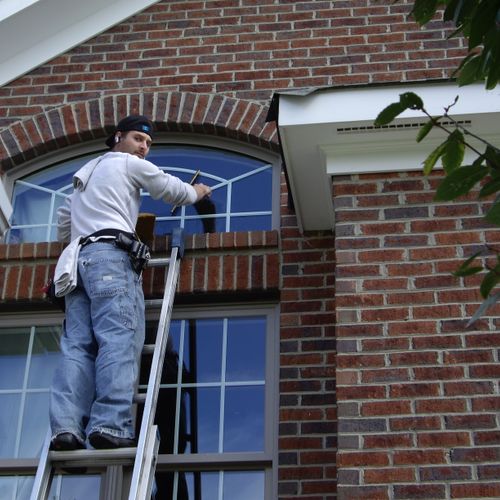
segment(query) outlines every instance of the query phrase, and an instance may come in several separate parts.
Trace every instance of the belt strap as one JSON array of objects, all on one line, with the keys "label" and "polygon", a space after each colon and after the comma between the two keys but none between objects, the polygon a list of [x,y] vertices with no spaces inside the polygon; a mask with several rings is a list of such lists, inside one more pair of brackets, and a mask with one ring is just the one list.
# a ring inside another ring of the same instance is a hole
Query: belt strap
[{"label": "belt strap", "polygon": [[132,239],[136,239],[135,234],[112,228],[108,228],[99,230],[81,239],[81,246],[83,247],[89,244],[97,241],[101,238],[110,239],[116,239],[120,234],[124,234]]}]

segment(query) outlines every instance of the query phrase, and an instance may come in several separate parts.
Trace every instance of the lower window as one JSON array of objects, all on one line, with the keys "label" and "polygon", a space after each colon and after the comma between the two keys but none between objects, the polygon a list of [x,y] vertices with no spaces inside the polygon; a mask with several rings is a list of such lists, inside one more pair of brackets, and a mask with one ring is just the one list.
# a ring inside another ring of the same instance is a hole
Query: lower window
[{"label": "lower window", "polygon": [[[161,439],[154,485],[157,500],[164,499],[190,500],[209,499],[256,500],[274,498],[276,441],[275,424],[277,420],[275,311],[272,307],[250,308],[239,307],[233,310],[200,310],[174,313],[170,328],[168,345],[157,404],[156,419]],[[37,317],[37,324],[25,325],[26,317],[4,321],[0,331],[0,418],[9,425],[2,427],[0,439],[0,498],[11,500],[29,499],[36,465],[48,424],[48,397],[53,373],[58,361],[61,317]],[[84,476],[63,475],[54,477],[49,498],[57,500],[70,499],[100,500],[116,479],[116,467],[114,471],[98,470]],[[148,310],[146,343],[155,343],[157,311]],[[151,357],[143,356],[138,391],[144,391],[147,385]],[[124,467],[123,478],[131,472]]]}]

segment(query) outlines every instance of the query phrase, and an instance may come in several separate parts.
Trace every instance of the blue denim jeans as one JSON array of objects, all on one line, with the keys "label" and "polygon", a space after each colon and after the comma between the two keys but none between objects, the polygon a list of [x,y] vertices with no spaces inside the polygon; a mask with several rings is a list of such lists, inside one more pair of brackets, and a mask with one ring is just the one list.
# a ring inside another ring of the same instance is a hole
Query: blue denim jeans
[{"label": "blue denim jeans", "polygon": [[66,313],[64,329],[61,341],[62,361],[55,373],[50,398],[50,421],[53,436],[69,431],[84,443],[87,435],[96,432],[105,432],[114,436],[128,438],[134,438],[134,425],[132,415],[132,404],[138,376],[139,361],[145,334],[144,303],[142,280],[132,268],[128,254],[111,243],[97,242],[81,248],[78,262],[78,284],[75,290],[66,296]]}]

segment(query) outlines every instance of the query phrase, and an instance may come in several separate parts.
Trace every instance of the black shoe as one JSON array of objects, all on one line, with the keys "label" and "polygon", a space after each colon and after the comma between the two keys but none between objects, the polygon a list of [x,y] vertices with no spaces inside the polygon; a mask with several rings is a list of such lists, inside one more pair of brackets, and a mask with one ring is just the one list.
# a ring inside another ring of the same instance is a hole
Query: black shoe
[{"label": "black shoe", "polygon": [[131,447],[135,447],[136,443],[134,439],[118,437],[108,434],[100,432],[95,432],[89,435],[89,441],[93,448],[98,449],[111,449]]},{"label": "black shoe", "polygon": [[78,440],[76,436],[68,432],[64,432],[56,436],[51,440],[50,449],[56,451],[67,451],[81,449],[85,449],[85,446]]}]

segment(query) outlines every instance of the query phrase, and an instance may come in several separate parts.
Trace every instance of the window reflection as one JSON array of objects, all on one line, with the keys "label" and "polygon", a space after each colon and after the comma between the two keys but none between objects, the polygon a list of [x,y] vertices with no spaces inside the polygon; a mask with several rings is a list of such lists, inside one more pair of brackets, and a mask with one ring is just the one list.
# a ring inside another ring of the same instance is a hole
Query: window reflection
[{"label": "window reflection", "polygon": [[29,340],[30,334],[30,330],[25,328],[17,329],[2,329],[0,332],[0,390],[5,389],[16,389],[21,388],[23,383],[27,359]]},{"label": "window reflection", "polygon": [[100,482],[100,475],[84,475],[86,476],[71,475],[67,476],[59,476],[53,480],[49,494],[49,498],[55,500],[99,500]]},{"label": "window reflection", "polygon": [[48,424],[48,394],[53,374],[59,355],[59,338],[61,331],[59,325],[49,327],[13,328],[0,328],[0,458],[28,458],[35,457],[40,453]]},{"label": "window reflection", "polygon": [[0,458],[9,458],[15,456],[16,440],[18,425],[18,421],[20,412],[21,398],[21,394],[0,394]]},{"label": "window reflection", "polygon": [[[48,497],[51,500],[99,500],[100,476],[96,475],[88,475],[82,476],[73,475],[69,476],[58,476],[54,477]],[[29,500],[31,495],[34,480],[34,476],[0,476],[0,499],[5,500]]]},{"label": "window reflection", "polygon": [[[157,409],[157,420],[161,436],[160,453],[202,453],[251,452],[264,450],[265,404],[265,364],[266,318],[262,316],[227,318],[195,319],[172,322]],[[156,332],[156,324],[150,323],[147,333],[147,342],[153,342]],[[145,374],[149,372],[149,363],[145,362],[141,371]],[[146,384],[147,380],[144,375],[140,384]]]},{"label": "window reflection", "polygon": [[258,470],[254,471],[231,471],[175,472],[156,472],[156,494],[154,500],[261,500],[265,498],[264,483],[264,471]]}]

